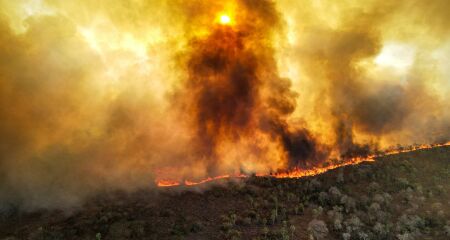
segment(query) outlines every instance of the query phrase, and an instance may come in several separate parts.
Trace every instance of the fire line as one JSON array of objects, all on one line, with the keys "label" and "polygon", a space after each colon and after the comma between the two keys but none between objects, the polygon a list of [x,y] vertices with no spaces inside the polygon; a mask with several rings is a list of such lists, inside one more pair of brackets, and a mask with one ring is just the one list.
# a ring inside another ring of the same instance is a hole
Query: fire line
[{"label": "fire line", "polygon": [[[424,144],[416,146],[413,146],[407,149],[403,149],[389,150],[381,154],[375,154],[364,157],[358,157],[352,158],[344,163],[336,164],[324,167],[320,167],[309,169],[302,169],[296,168],[290,171],[278,173],[266,174],[256,173],[255,176],[262,177],[285,178],[299,178],[318,175],[337,168],[346,166],[351,165],[356,165],[365,162],[374,162],[375,158],[397,154],[411,152],[426,149],[428,149],[446,146],[450,146],[450,141],[442,144]],[[251,175],[241,173],[241,174],[214,176],[216,177],[209,177],[199,181],[195,181],[185,180],[184,182],[172,180],[157,180],[156,183],[158,187],[194,186],[200,185],[206,183],[211,182],[222,179],[230,179],[247,178]]]}]

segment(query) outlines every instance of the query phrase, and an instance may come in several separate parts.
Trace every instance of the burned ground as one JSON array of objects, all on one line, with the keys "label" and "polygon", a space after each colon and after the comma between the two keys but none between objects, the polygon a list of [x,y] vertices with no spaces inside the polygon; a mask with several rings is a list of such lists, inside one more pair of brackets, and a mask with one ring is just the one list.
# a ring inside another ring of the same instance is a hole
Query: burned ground
[{"label": "burned ground", "polygon": [[440,147],[378,158],[375,163],[366,163],[333,170],[318,176],[299,179],[278,179],[257,177],[236,181],[225,181],[202,187],[207,189],[191,188],[186,189],[176,188],[147,189],[132,193],[116,192],[105,192],[90,200],[82,207],[69,211],[51,211],[45,210],[29,213],[18,213],[13,207],[2,209],[0,221],[0,239],[187,239],[307,239],[311,235],[316,239],[448,239],[450,232],[450,147]]}]

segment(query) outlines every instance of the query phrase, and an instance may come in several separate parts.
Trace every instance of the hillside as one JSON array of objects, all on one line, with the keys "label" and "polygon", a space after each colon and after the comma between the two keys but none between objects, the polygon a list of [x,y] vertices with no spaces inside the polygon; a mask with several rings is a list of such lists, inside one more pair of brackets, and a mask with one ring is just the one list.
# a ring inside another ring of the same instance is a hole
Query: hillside
[{"label": "hillside", "polygon": [[284,239],[355,239],[419,239],[442,240],[450,238],[450,146],[377,158],[375,162],[345,167],[327,172],[318,176],[299,179],[280,179],[253,177],[244,180],[224,181],[193,188],[174,188],[146,189],[132,193],[117,192],[101,194],[87,202],[84,206],[70,212],[54,211],[42,211],[30,213],[19,213],[11,209],[3,210],[0,220],[0,239],[158,239],[184,239],[188,240],[217,239]]}]

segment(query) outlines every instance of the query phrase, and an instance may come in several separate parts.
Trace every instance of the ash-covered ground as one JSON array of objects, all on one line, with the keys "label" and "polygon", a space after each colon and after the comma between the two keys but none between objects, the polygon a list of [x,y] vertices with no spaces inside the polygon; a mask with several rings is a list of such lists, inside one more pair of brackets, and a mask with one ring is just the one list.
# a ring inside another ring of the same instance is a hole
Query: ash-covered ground
[{"label": "ash-covered ground", "polygon": [[0,239],[97,239],[184,239],[188,240],[215,239],[256,239],[260,240],[325,239],[396,239],[400,240],[419,239],[441,240],[450,239],[450,146],[393,155],[379,158],[375,162],[346,167],[327,172],[318,176],[299,179],[279,179],[256,177],[238,181],[225,181],[194,188],[183,189],[179,188],[147,189],[132,193],[117,192],[100,194],[78,209],[59,211],[44,210],[30,213],[22,213],[12,208],[2,210],[0,221]]}]

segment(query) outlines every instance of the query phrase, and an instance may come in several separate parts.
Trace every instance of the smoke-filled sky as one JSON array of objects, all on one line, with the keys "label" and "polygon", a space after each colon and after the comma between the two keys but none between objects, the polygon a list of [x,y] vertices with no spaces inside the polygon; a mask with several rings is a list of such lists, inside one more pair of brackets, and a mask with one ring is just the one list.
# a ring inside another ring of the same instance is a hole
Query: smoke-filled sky
[{"label": "smoke-filled sky", "polygon": [[[450,137],[450,15],[450,4],[445,0],[370,0],[366,1],[352,0],[333,1],[253,0],[208,1],[200,0],[132,0],[65,1],[47,0],[0,0],[0,206],[13,204],[26,208],[74,206],[91,194],[106,189],[133,189],[152,185],[157,177],[200,178],[223,173],[248,172],[266,172],[295,167],[304,167],[342,156],[352,156],[363,148],[381,149],[395,145],[448,141]],[[231,21],[225,25],[219,21],[225,14]]]}]

